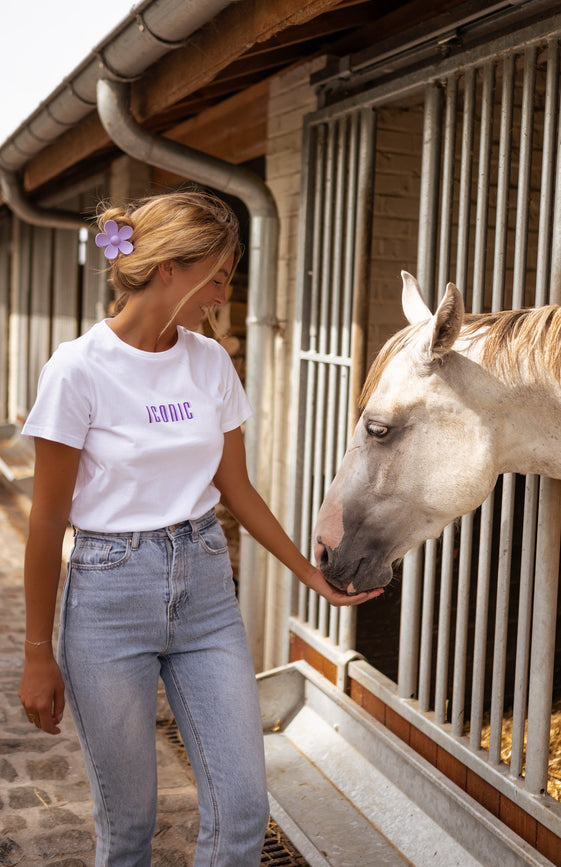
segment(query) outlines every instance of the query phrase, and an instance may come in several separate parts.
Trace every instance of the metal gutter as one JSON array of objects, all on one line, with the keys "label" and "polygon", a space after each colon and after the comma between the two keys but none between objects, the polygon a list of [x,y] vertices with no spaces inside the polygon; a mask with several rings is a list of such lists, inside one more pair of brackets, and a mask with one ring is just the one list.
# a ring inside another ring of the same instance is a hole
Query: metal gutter
[{"label": "metal gutter", "polygon": [[185,44],[186,39],[230,4],[231,0],[146,0],[132,7],[130,14],[98,44],[83,61],[36,110],[0,147],[0,169],[17,171],[66,131],[96,109],[96,86],[99,78],[110,78],[121,81],[132,81],[140,77],[148,67],[170,51]]},{"label": "metal gutter", "polygon": [[[276,321],[275,315],[278,239],[279,222],[275,201],[266,184],[254,173],[150,132],[142,128],[130,111],[129,87],[125,83],[100,79],[97,86],[98,111],[102,124],[116,145],[127,154],[139,160],[237,197],[247,206],[250,219],[246,368],[245,388],[254,412],[244,428],[249,476],[266,501],[270,492],[271,468],[273,340]],[[266,600],[266,556],[264,550],[243,530],[241,540],[241,573],[239,599],[256,670],[262,669]]]},{"label": "metal gutter", "polygon": [[27,197],[17,172],[0,169],[0,189],[4,201],[18,218],[27,223],[33,225],[65,229],[81,229],[85,228],[93,232],[95,227],[80,218],[79,214],[68,211],[43,208],[32,203]]}]

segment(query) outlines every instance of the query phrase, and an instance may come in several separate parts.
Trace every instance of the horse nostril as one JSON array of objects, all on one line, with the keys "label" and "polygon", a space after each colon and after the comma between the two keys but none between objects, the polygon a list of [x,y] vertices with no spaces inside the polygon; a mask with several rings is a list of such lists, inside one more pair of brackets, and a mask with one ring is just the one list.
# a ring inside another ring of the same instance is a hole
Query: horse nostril
[{"label": "horse nostril", "polygon": [[327,546],[323,542],[320,535],[316,539],[316,547],[315,554],[317,563],[320,568],[323,568],[327,566],[329,561],[329,554]]}]

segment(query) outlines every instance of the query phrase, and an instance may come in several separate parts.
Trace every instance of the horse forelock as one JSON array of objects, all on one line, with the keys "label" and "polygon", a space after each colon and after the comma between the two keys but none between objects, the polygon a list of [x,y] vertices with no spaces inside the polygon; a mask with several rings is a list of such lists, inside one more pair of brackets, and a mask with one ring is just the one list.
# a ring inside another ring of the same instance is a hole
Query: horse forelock
[{"label": "horse forelock", "polygon": [[[483,367],[495,373],[510,384],[522,383],[522,374],[529,375],[538,383],[545,371],[561,383],[561,307],[551,306],[466,315],[458,339],[482,342],[480,361]],[[391,337],[380,350],[369,370],[360,399],[360,409],[363,410],[378,384],[383,373],[390,361],[410,344],[424,323],[404,328]]]},{"label": "horse forelock", "polygon": [[370,368],[360,397],[359,406],[362,411],[377,386],[382,375],[389,362],[412,342],[413,339],[420,329],[426,323],[422,323],[408,326],[393,335],[382,347],[375,358]]}]

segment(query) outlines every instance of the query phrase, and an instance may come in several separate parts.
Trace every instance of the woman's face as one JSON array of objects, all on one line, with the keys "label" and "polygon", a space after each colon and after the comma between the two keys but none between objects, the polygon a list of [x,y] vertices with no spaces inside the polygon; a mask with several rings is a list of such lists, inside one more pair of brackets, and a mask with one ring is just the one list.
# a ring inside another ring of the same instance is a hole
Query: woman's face
[{"label": "woman's face", "polygon": [[[175,323],[183,326],[191,330],[196,330],[200,323],[205,318],[208,307],[224,305],[226,298],[226,293],[234,261],[233,253],[221,265],[218,271],[214,273],[217,263],[217,258],[209,258],[185,267],[175,262],[172,282],[170,289],[174,306],[180,303],[196,286],[201,287],[186,300],[176,316]],[[210,274],[212,278],[207,279]]]}]

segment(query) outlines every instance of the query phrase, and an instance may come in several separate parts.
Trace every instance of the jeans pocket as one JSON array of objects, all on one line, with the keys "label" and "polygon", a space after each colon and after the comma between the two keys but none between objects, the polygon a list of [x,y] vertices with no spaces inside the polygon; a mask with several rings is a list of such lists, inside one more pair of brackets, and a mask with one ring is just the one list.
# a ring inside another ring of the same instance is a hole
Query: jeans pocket
[{"label": "jeans pocket", "polygon": [[103,571],[115,568],[123,564],[129,559],[131,552],[131,544],[129,539],[114,537],[106,537],[82,536],[78,535],[70,559],[71,566],[80,570]]},{"label": "jeans pocket", "polygon": [[225,554],[228,549],[226,537],[220,524],[217,520],[205,527],[199,530],[199,541],[204,550],[208,553],[213,554]]}]

